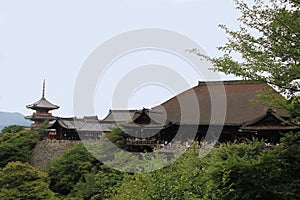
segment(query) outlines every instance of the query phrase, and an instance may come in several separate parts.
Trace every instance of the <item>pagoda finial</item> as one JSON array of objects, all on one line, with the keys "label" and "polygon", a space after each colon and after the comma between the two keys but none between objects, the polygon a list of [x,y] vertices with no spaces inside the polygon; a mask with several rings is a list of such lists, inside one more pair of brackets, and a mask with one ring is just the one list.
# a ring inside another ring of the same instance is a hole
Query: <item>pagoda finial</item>
[{"label": "pagoda finial", "polygon": [[42,98],[45,98],[45,78],[43,81],[43,85]]}]

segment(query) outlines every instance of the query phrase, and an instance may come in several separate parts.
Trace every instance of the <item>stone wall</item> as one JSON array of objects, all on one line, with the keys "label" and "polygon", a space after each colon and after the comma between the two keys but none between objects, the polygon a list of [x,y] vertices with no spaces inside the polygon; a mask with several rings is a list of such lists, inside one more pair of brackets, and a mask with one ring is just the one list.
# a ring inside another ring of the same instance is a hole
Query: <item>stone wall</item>
[{"label": "stone wall", "polygon": [[30,164],[34,166],[39,169],[43,169],[48,163],[55,159],[59,157],[66,151],[70,149],[75,145],[73,144],[81,144],[81,141],[60,140],[42,140],[44,141],[39,141],[33,150],[30,159]]}]

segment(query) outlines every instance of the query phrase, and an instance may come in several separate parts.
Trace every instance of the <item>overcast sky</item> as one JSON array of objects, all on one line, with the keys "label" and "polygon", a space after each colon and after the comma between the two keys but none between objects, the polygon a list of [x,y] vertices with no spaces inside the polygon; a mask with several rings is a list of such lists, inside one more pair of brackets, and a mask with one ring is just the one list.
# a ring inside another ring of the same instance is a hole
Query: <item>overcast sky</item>
[{"label": "overcast sky", "polygon": [[[225,24],[234,29],[238,27],[237,18],[239,14],[234,8],[233,0],[116,0],[98,1],[53,0],[49,1],[31,0],[22,1],[10,0],[0,0],[0,70],[0,111],[18,112],[28,115],[32,112],[24,107],[38,100],[41,96],[43,78],[46,79],[46,99],[62,107],[53,114],[60,116],[73,116],[73,95],[76,79],[83,64],[92,51],[104,42],[115,36],[124,32],[142,28],[156,28],[172,30],[184,35],[197,42],[210,57],[220,55],[216,48],[226,42],[226,35],[217,25]],[[169,65],[180,73],[185,74],[191,85],[196,85],[199,78],[185,68],[176,67],[176,65],[184,65],[180,60],[162,52],[148,51],[143,51],[126,56],[115,63],[114,70],[110,70],[106,78],[117,84],[122,75],[118,76],[118,67],[123,65],[123,75],[127,66],[148,64],[153,57],[153,63]],[[145,86],[134,94],[128,102],[128,107],[132,108],[149,107],[156,105],[171,97],[173,94],[165,89],[158,86]],[[113,84],[108,82],[104,89],[95,93],[95,113],[102,117],[107,114],[108,110],[112,106],[110,102],[111,95],[109,91],[114,91]]]}]

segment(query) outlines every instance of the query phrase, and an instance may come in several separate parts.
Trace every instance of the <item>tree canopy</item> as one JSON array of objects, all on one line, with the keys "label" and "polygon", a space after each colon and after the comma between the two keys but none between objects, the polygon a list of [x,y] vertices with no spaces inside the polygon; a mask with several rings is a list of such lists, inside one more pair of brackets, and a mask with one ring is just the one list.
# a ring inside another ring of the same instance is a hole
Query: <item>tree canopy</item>
[{"label": "tree canopy", "polygon": [[[87,151],[83,145],[75,145],[72,149],[65,152],[62,156],[57,159],[53,161],[46,167],[46,171],[50,175],[51,181],[50,188],[54,191],[63,195],[68,195],[73,188],[80,179],[83,174],[91,171],[91,170],[96,167],[92,164],[97,162],[88,151]],[[98,164],[101,165],[101,163]]]},{"label": "tree canopy", "polygon": [[285,103],[281,102],[279,104],[286,109],[288,109],[294,117],[300,116],[300,100],[298,95],[300,91],[300,0],[254,0],[252,5],[247,4],[242,0],[233,0],[236,4],[236,8],[240,11],[241,15],[238,20],[240,24],[239,30],[232,30],[225,25],[219,25],[226,32],[228,41],[225,45],[218,48],[223,54],[221,57],[209,58],[205,56],[213,63],[213,69],[228,74],[232,74],[247,80],[253,80],[262,81],[272,85],[287,97],[289,101]]},{"label": "tree canopy", "polygon": [[2,129],[1,133],[16,133],[24,129],[24,127],[19,125],[9,125],[11,126],[7,126]]},{"label": "tree canopy", "polygon": [[11,162],[6,165],[7,166],[0,171],[0,198],[9,200],[22,199],[34,199],[41,200],[45,199],[54,200],[58,200],[54,193],[49,188],[49,184],[50,182],[46,173],[39,171],[27,163],[22,163],[17,161],[15,162]]},{"label": "tree canopy", "polygon": [[300,185],[299,181],[300,173],[299,168],[300,156],[300,133],[291,133],[284,136],[281,140],[280,144],[271,148],[266,148],[263,142],[256,141],[240,144],[236,143],[223,145],[215,148],[209,155],[201,159],[198,157],[199,153],[198,149],[194,146],[188,150],[185,154],[170,166],[166,168],[148,173],[138,173],[131,176],[128,174],[117,191],[117,194],[110,199],[174,199],[235,200],[241,200],[266,199],[295,200],[300,198]]},{"label": "tree canopy", "polygon": [[38,141],[40,137],[39,133],[36,131],[26,130],[25,130],[15,133],[4,133],[0,135],[0,168],[4,167],[8,162],[15,161],[28,162],[32,151]]},{"label": "tree canopy", "polygon": [[48,172],[50,180],[51,180],[50,187],[51,190],[60,194],[64,196],[72,197],[80,199],[101,199],[105,197],[109,197],[110,194],[114,192],[115,189],[122,180],[123,176],[121,172],[110,168],[104,165],[93,157],[81,143],[80,145],[76,145],[70,150],[65,152],[62,156],[57,159],[52,161],[46,168],[46,172]]}]

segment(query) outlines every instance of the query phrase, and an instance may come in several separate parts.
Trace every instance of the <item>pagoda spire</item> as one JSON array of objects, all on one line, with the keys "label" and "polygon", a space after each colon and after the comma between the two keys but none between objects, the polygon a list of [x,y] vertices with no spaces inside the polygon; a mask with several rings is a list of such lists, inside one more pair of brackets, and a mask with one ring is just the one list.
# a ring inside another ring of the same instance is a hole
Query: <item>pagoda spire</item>
[{"label": "pagoda spire", "polygon": [[56,117],[52,115],[49,111],[54,110],[59,108],[60,107],[48,101],[45,97],[45,78],[43,81],[42,95],[41,99],[34,103],[26,106],[25,107],[36,111],[30,116],[26,116],[25,119],[28,119],[34,121],[34,125],[33,123],[31,126],[32,129],[36,129],[40,124],[47,120],[51,121],[56,119]]},{"label": "pagoda spire", "polygon": [[43,81],[43,85],[42,96],[43,100],[45,97],[45,78]]}]

